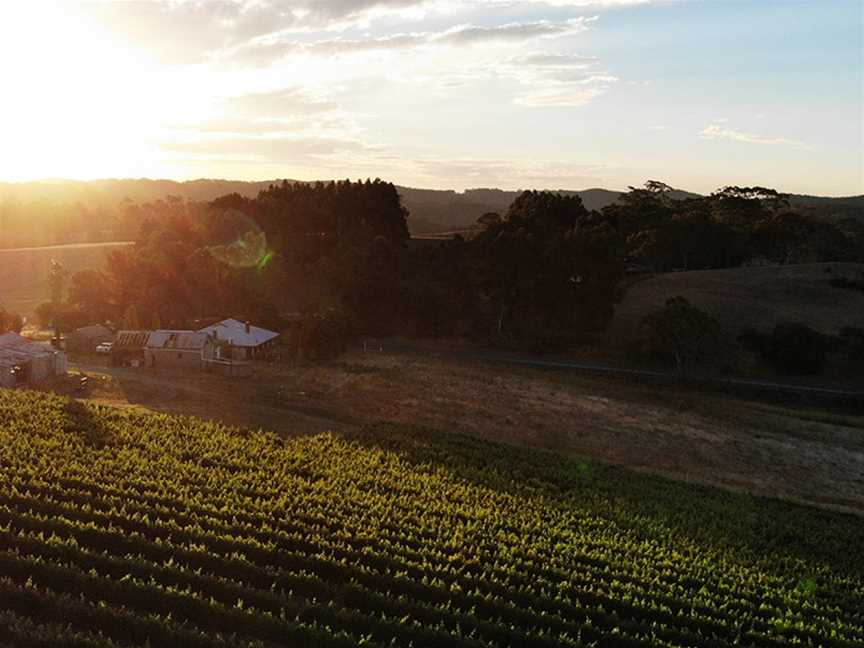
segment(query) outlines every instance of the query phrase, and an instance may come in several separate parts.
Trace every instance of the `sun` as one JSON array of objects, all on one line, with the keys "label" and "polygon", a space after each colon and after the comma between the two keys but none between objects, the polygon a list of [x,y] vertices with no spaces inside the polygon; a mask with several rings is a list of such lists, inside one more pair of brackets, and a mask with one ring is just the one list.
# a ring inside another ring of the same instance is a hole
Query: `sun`
[{"label": "sun", "polygon": [[139,176],[151,171],[154,147],[148,144],[149,138],[158,127],[165,110],[165,97],[154,93],[154,82],[158,80],[157,66],[100,27],[95,21],[74,12],[71,3],[8,2],[0,4],[0,64],[3,86],[0,113],[0,179],[21,180],[55,177],[86,179],[109,176]]}]

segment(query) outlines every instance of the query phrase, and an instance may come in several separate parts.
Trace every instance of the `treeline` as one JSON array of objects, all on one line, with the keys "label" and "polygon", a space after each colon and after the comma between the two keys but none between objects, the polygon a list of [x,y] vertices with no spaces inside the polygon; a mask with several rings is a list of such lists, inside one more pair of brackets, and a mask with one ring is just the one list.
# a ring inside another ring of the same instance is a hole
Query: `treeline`
[{"label": "treeline", "polygon": [[184,328],[203,318],[234,315],[278,329],[286,313],[303,313],[334,338],[356,335],[467,336],[520,347],[559,348],[597,337],[611,318],[625,272],[643,269],[656,271],[732,267],[751,262],[781,263],[828,260],[864,260],[863,228],[854,222],[826,223],[792,214],[785,197],[770,189],[728,187],[709,196],[675,200],[669,186],[653,181],[624,195],[621,200],[600,210],[588,211],[579,196],[531,191],[520,194],[505,213],[487,213],[477,221],[472,235],[442,242],[409,240],[406,211],[395,186],[382,180],[307,184],[287,182],[272,185],[252,198],[233,193],[207,203],[170,199],[135,207],[136,245],[111,253],[104,268],[77,273],[69,279],[66,303],[41,307],[42,321],[59,316],[66,326],[108,320],[126,328],[155,327]]},{"label": "treeline", "polygon": [[632,189],[614,204],[603,209],[603,215],[626,240],[628,258],[642,263],[653,271],[713,269],[737,267],[747,263],[797,263],[827,261],[864,261],[864,222],[851,217],[832,222],[809,217],[791,209],[788,197],[771,189],[759,187],[726,187],[708,196],[676,200],[671,197],[672,188],[662,183],[649,181],[644,188]]}]

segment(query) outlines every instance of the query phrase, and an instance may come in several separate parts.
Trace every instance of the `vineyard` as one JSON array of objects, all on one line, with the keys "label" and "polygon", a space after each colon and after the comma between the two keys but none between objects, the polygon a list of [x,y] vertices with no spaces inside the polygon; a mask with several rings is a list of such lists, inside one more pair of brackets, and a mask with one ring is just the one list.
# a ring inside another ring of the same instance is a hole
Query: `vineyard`
[{"label": "vineyard", "polygon": [[864,646],[864,523],[860,518],[667,481],[618,469],[416,428],[383,424],[348,435],[325,434],[290,439],[193,419],[87,405],[52,395],[0,391],[0,646],[52,646],[504,646]]}]

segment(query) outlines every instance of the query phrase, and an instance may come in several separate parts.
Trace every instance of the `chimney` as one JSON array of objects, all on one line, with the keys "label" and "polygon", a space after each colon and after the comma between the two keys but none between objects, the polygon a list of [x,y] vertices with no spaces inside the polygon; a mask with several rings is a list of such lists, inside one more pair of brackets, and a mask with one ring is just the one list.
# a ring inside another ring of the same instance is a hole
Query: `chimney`
[{"label": "chimney", "polygon": [[245,323],[245,329],[247,334],[251,333],[251,328],[250,323],[251,322],[247,321]]}]

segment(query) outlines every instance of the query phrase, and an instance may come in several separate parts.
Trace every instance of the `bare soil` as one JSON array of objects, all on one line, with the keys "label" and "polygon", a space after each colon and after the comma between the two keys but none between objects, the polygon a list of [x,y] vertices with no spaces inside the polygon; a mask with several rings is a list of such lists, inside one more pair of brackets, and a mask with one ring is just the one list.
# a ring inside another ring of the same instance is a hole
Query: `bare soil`
[{"label": "bare soil", "polygon": [[329,365],[304,367],[260,366],[253,378],[236,380],[200,373],[179,375],[99,366],[96,359],[77,365],[93,377],[86,393],[77,393],[75,374],[53,386],[55,390],[97,401],[177,414],[189,414],[244,426],[265,428],[292,435],[344,429],[377,421],[396,421],[464,433],[503,442],[536,447],[682,480],[864,514],[864,417],[798,410],[671,388],[661,388],[559,372],[416,354],[354,351]]}]

